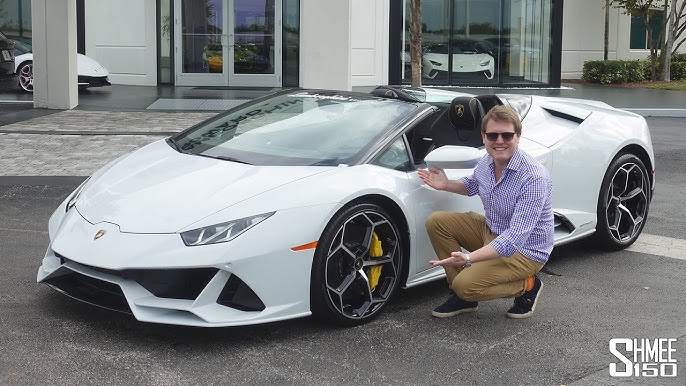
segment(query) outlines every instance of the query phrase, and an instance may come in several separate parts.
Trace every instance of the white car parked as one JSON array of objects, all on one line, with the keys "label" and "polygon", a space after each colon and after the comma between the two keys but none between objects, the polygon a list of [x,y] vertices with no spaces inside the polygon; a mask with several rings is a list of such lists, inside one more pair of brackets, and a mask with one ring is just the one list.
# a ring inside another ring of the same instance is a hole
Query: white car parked
[{"label": "white car parked", "polygon": [[[487,79],[493,79],[495,72],[495,61],[494,57],[480,49],[476,41],[466,40],[456,40],[452,46],[452,73],[481,73]],[[438,44],[426,48],[423,55],[423,76],[427,78],[433,79],[442,72],[446,74],[449,70],[449,54],[450,48],[445,44]]]},{"label": "white car parked", "polygon": [[483,112],[498,104],[512,107],[523,119],[523,128],[519,146],[549,169],[554,185],[555,246],[591,236],[602,249],[625,249],[639,237],[647,218],[654,185],[655,160],[649,131],[644,117],[596,101],[510,94],[470,95],[451,91],[379,87],[371,94],[318,90],[286,90],[246,103],[170,137],[117,158],[93,174],[58,206],[48,223],[49,243],[36,279],[79,301],[131,314],[142,322],[211,327],[257,324],[311,315],[339,324],[356,325],[374,318],[400,287],[410,287],[445,277],[444,269],[428,264],[435,255],[424,225],[428,215],[436,210],[484,212],[479,198],[453,195],[431,189],[420,180],[416,169],[431,166],[442,168],[451,179],[467,176],[485,153],[480,127]]},{"label": "white car parked", "polygon": [[[90,87],[99,87],[111,85],[108,77],[110,72],[98,62],[91,58],[81,54],[77,54],[78,89],[84,89]],[[34,76],[33,69],[33,61],[32,46],[26,42],[15,40],[15,71],[19,79],[19,85],[22,90],[28,92],[33,92],[33,80]]]}]

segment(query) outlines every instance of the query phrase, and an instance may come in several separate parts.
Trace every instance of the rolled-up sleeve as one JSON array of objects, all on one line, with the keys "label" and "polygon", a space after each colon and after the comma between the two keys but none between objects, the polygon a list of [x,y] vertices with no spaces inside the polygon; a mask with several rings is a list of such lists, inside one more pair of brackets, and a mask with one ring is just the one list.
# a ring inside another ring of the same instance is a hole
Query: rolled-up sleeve
[{"label": "rolled-up sleeve", "polygon": [[477,194],[478,194],[479,190],[478,181],[474,178],[473,174],[472,176],[465,177],[461,178],[461,179],[465,186],[467,190],[469,196],[473,196]]}]

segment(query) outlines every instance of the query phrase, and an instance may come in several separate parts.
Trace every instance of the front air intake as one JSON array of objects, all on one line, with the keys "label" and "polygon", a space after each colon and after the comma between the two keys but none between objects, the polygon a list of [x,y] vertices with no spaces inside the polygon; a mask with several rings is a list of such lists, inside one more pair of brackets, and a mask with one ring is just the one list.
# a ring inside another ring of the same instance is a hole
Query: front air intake
[{"label": "front air intake", "polygon": [[54,289],[77,300],[97,306],[116,311],[132,314],[127,302],[123,293],[118,285],[81,274],[77,272],[70,272],[70,273],[62,275],[45,280],[45,283]]},{"label": "front air intake", "polygon": [[244,311],[261,311],[265,309],[265,305],[250,287],[237,276],[232,274],[223,289],[217,300],[218,304]]}]

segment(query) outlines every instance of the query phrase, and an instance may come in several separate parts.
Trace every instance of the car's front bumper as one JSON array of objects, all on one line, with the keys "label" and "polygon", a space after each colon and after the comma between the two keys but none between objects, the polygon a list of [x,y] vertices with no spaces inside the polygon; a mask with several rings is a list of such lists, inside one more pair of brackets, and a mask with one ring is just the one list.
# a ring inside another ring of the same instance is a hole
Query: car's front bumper
[{"label": "car's front bumper", "polygon": [[98,77],[90,76],[78,76],[78,88],[97,87],[110,86],[111,84],[107,76]]},{"label": "car's front bumper", "polygon": [[[189,247],[184,245],[179,234],[136,234],[120,232],[117,225],[105,222],[90,224],[73,208],[65,214],[63,204],[50,219],[50,232],[51,241],[37,274],[37,281],[44,283],[73,298],[102,307],[133,314],[140,321],[180,325],[211,327],[257,324],[310,315],[310,276],[314,249],[295,251],[290,249],[301,240],[313,241],[314,233],[306,227],[291,223],[294,213],[278,213],[231,242],[204,246]],[[326,218],[319,206],[303,209],[314,215]],[[104,236],[94,239],[99,231],[105,231]],[[275,235],[267,241],[263,235]]]}]

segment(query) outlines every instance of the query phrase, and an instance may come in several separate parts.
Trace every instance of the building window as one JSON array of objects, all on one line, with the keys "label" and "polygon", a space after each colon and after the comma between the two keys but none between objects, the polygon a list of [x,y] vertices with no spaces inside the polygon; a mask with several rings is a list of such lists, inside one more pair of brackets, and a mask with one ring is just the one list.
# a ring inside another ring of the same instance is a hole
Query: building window
[{"label": "building window", "polygon": [[[552,37],[552,14],[553,0],[531,0],[514,2],[506,0],[422,0],[422,83],[429,85],[446,85],[547,84],[551,82],[550,76]],[[404,0],[403,22],[401,30],[403,46],[399,60],[400,78],[402,83],[411,83],[411,69],[409,47],[409,0]]]},{"label": "building window", "polygon": [[172,84],[173,66],[172,46],[173,38],[173,10],[170,0],[158,0],[157,14],[158,20],[157,20],[159,28],[158,35],[158,84]]},{"label": "building window", "polygon": [[[640,17],[631,16],[630,44],[630,49],[643,50],[649,49],[648,42],[648,36],[643,19]],[[649,13],[649,24],[652,31],[654,46],[659,48],[660,42],[660,36],[662,24],[662,12],[658,10],[654,10]]]},{"label": "building window", "polygon": [[282,85],[285,86],[295,87],[299,86],[299,53],[300,31],[300,0],[283,0],[282,13],[283,13],[282,20],[283,29],[282,38],[282,51],[283,55],[282,68],[283,78]]},{"label": "building window", "polygon": [[31,43],[32,32],[31,21],[31,0],[11,0],[0,2],[0,29],[4,34],[13,39],[20,40]]}]

